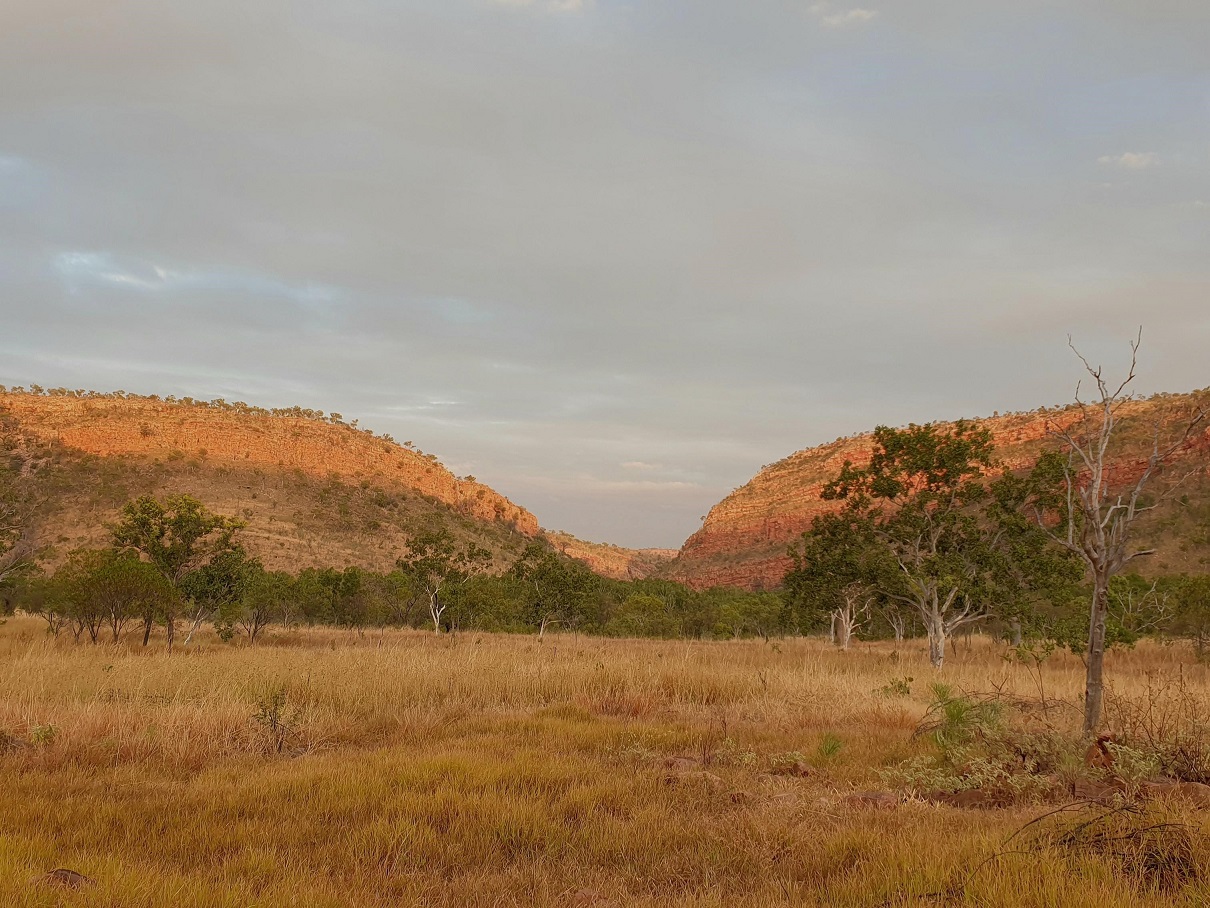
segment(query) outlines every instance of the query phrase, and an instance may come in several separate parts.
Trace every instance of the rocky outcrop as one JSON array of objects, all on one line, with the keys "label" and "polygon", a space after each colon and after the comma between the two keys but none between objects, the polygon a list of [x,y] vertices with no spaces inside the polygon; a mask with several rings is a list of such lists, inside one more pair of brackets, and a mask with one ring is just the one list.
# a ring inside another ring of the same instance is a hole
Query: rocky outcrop
[{"label": "rocky outcrop", "polygon": [[[859,466],[868,463],[872,447],[872,434],[863,434],[800,451],[766,468],[711,509],[701,528],[688,539],[675,560],[666,570],[666,575],[698,588],[725,585],[764,590],[778,586],[791,564],[786,548],[810,527],[816,516],[834,510],[838,504],[823,500],[822,490],[848,460]],[[1045,447],[1056,444],[1051,430],[1072,425],[1084,412],[1073,406],[975,420],[993,431],[999,464],[1010,469],[1021,469],[1032,463]],[[1148,452],[1149,426],[1159,420],[1176,420],[1193,408],[1210,404],[1210,391],[1183,395],[1163,395],[1127,404],[1121,412],[1127,455],[1116,466],[1120,479],[1141,470]],[[1205,459],[1210,437],[1204,432],[1189,441],[1183,456]]]},{"label": "rocky outcrop", "polygon": [[556,550],[587,565],[594,573],[617,580],[642,579],[658,573],[679,554],[676,549],[646,549],[636,550],[608,544],[587,542],[569,534],[560,532],[548,532],[545,536]]},{"label": "rocky outcrop", "polygon": [[0,405],[19,421],[25,431],[41,439],[98,456],[137,456],[204,461],[208,466],[253,467],[294,470],[313,477],[405,487],[438,500],[475,519],[506,524],[525,536],[534,537],[541,531],[534,515],[482,483],[457,478],[434,458],[349,426],[299,417],[275,416],[196,404],[172,403],[144,398],[52,396],[9,392],[0,395]]}]

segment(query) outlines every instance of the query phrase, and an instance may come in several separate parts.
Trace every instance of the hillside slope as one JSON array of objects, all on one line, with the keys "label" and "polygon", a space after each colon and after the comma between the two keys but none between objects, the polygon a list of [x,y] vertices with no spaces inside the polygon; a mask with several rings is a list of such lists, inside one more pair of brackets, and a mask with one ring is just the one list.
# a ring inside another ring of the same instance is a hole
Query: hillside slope
[{"label": "hillside slope", "polygon": [[[381,571],[391,567],[409,537],[419,529],[441,527],[490,548],[504,564],[530,541],[543,535],[535,516],[489,487],[469,478],[457,478],[433,456],[318,413],[299,409],[268,411],[243,404],[73,393],[42,394],[0,391],[0,409],[17,423],[23,436],[52,456],[50,487],[40,522],[39,541],[60,553],[76,547],[102,544],[122,503],[139,494],[192,493],[217,512],[241,516],[247,523],[245,544],[272,568],[355,565]],[[617,577],[645,568],[649,559],[635,555],[644,567],[633,568],[625,554],[594,566]],[[579,549],[568,554],[588,560],[596,550],[613,548],[575,540]]]},{"label": "hillside slope", "polygon": [[[836,504],[821,499],[822,486],[835,477],[847,459],[860,466],[869,462],[873,435],[865,434],[799,451],[767,467],[711,509],[701,528],[687,540],[674,562],[665,570],[666,575],[699,588],[725,584],[760,590],[778,586],[791,563],[785,550],[809,527],[816,516],[836,508]],[[1205,472],[1210,460],[1210,428],[1192,440],[1181,456],[1195,473],[1186,481],[1182,496],[1160,508],[1140,529],[1140,538],[1149,538],[1161,549],[1155,563],[1177,569],[1203,568],[1210,549],[1210,485]],[[1075,405],[974,420],[993,431],[999,462],[1010,468],[1022,468],[1033,462],[1041,451],[1056,444],[1048,434],[1051,427],[1068,425],[1082,415]],[[1124,443],[1121,469],[1131,470],[1145,458],[1155,420],[1175,419],[1197,407],[1210,407],[1210,390],[1184,394],[1162,395],[1129,403],[1122,412],[1120,438]]]}]

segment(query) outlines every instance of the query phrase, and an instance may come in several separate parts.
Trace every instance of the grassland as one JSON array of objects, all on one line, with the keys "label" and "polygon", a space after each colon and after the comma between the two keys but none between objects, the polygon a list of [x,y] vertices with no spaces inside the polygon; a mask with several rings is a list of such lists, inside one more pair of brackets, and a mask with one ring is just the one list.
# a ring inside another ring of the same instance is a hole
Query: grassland
[{"label": "grassland", "polygon": [[[0,629],[0,844],[0,906],[299,908],[306,906],[710,906],[936,904],[995,906],[1172,906],[1210,903],[1210,879],[1159,892],[1119,870],[1110,857],[1045,850],[999,856],[1010,833],[1049,808],[1036,803],[999,810],[967,810],[910,799],[887,811],[852,803],[849,794],[887,786],[878,773],[928,749],[911,735],[927,708],[932,674],[920,644],[871,644],[843,654],[811,640],[712,643],[607,640],[557,635],[545,639],[475,634],[281,632],[252,649],[206,640],[192,651],[168,656],[158,647],[76,645],[46,638],[37,619],[16,617]],[[1052,656],[1037,673],[1006,660],[997,644],[975,637],[948,660],[944,679],[957,688],[1031,699],[1041,681],[1047,696],[1078,703],[1083,668],[1072,657]],[[1203,704],[1208,701],[1207,670],[1181,647],[1148,645],[1109,657],[1116,696],[1139,696],[1160,677],[1180,676]],[[1162,816],[1193,830],[1197,864],[1210,857],[1199,836],[1210,824],[1194,811],[1173,804]],[[44,885],[38,877],[59,866],[93,877],[97,885],[73,891]],[[770,771],[802,758],[812,769],[805,778]]]}]

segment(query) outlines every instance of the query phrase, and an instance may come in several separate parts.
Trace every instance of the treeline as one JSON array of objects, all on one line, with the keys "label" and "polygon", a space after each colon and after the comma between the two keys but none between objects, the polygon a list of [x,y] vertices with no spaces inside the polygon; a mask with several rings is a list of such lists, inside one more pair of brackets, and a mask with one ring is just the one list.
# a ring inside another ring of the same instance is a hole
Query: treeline
[{"label": "treeline", "polygon": [[137,637],[145,646],[159,629],[171,647],[189,644],[201,627],[212,626],[221,639],[255,641],[268,629],[324,624],[363,631],[383,627],[427,627],[436,631],[477,630],[542,634],[552,630],[619,636],[721,638],[776,635],[788,632],[786,600],[778,593],[720,589],[697,592],[669,580],[618,581],[604,578],[537,541],[509,566],[494,564],[489,553],[471,543],[460,543],[445,529],[417,533],[391,573],[380,573],[354,568],[305,569],[296,573],[269,570],[239,544],[240,521],[212,513],[191,496],[175,496],[162,501],[146,496],[127,504],[113,530],[110,548],[75,551],[53,573],[27,572],[9,592],[9,607],[41,616],[52,634],[94,644]]},{"label": "treeline", "polygon": [[[696,591],[673,581],[654,579],[623,581],[604,578],[540,542],[532,543],[512,565],[494,564],[488,552],[440,530],[417,533],[391,572],[381,573],[351,567],[272,572],[241,547],[241,521],[212,513],[191,496],[174,496],[162,502],[147,496],[126,504],[106,549],[75,551],[53,573],[27,572],[9,590],[7,607],[43,617],[51,634],[93,644],[134,638],[146,645],[161,632],[170,647],[189,644],[200,629],[211,626],[222,640],[258,641],[266,630],[321,625],[364,631],[383,627],[426,628],[439,632],[478,630],[542,635],[549,631],[632,637],[726,639],[826,633],[842,649],[858,638],[903,640],[929,636],[922,614],[894,594],[894,571],[883,574],[884,590],[877,589],[876,554],[835,533],[840,517],[823,519],[796,550],[799,561],[780,591],[754,592],[722,587]],[[1152,580],[1124,573],[1111,581],[1109,646],[1131,644],[1144,635],[1190,639],[1202,654],[1210,647],[1210,576],[1173,576]],[[1052,584],[977,612],[981,629],[1015,644],[1069,647],[1078,653],[1086,643],[1088,589],[1076,572],[1052,571]]]}]

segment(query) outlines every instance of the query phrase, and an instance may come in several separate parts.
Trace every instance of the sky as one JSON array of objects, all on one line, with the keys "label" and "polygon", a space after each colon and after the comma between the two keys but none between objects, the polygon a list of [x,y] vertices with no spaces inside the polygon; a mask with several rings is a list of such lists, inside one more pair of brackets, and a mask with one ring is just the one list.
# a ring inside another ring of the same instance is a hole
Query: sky
[{"label": "sky", "polygon": [[1210,7],[1204,0],[937,2],[916,0],[355,0],[0,0],[0,383],[167,394],[329,410],[437,454],[457,474],[472,474],[534,512],[545,527],[622,545],[678,547],[715,503],[766,465],[796,450],[869,428],[1032,408],[1070,400],[1081,371],[1066,339],[1113,372],[1127,364],[1129,339],[1143,326],[1138,391],[1192,390],[1210,382]]}]

